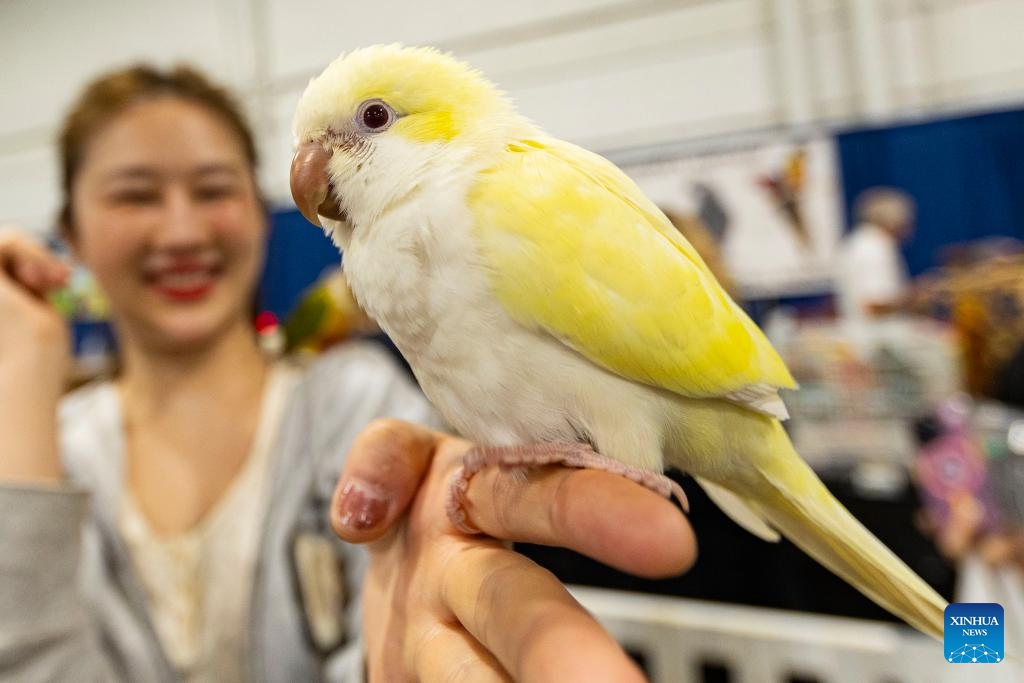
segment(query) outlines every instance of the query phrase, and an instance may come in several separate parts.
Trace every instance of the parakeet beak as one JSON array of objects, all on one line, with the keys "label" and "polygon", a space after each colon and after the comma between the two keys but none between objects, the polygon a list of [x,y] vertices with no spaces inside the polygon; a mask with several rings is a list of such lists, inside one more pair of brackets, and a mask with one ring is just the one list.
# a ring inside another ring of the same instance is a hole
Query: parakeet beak
[{"label": "parakeet beak", "polygon": [[320,216],[344,221],[345,215],[333,193],[329,175],[328,164],[333,152],[318,141],[311,141],[300,144],[293,158],[290,171],[290,185],[293,198],[302,215],[313,224],[322,227]]}]

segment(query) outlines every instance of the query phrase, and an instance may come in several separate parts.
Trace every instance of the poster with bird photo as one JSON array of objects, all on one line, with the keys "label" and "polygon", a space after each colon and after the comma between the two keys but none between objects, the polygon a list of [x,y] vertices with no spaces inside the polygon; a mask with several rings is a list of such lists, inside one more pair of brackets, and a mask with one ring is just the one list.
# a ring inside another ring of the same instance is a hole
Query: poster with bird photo
[{"label": "poster with bird photo", "polygon": [[841,233],[841,196],[836,170],[834,143],[830,138],[820,137],[797,143],[769,143],[744,145],[668,161],[623,166],[625,171],[638,183],[645,193],[675,219],[676,225],[697,222],[717,246],[717,254],[738,295],[746,300],[825,293],[831,289],[831,264]]}]

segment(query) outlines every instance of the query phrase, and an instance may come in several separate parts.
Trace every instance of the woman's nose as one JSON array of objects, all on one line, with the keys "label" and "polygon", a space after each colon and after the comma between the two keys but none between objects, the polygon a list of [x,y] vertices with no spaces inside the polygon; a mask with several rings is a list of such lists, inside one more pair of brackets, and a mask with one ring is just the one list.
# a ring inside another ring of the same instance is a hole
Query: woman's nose
[{"label": "woman's nose", "polygon": [[203,242],[209,237],[208,229],[197,202],[186,187],[171,186],[165,191],[163,218],[155,236],[156,246],[168,248],[194,246]]}]

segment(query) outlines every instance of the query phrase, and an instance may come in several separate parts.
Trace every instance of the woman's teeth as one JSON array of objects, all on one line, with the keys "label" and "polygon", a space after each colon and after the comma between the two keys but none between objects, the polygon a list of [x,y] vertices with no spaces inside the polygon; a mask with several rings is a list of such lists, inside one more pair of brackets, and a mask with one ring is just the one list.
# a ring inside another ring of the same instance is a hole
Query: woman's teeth
[{"label": "woman's teeth", "polygon": [[185,288],[198,286],[204,284],[210,280],[212,276],[210,272],[206,271],[196,271],[184,273],[169,273],[160,275],[157,280],[159,285],[169,287],[178,287]]}]

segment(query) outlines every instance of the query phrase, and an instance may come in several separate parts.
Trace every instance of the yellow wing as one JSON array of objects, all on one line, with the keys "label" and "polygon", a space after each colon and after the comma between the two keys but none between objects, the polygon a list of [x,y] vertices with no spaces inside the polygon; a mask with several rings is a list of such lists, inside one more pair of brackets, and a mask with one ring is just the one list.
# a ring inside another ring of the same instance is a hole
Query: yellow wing
[{"label": "yellow wing", "polygon": [[604,158],[562,141],[547,138],[511,143],[499,163],[481,175],[469,195],[484,262],[491,271],[495,293],[514,319],[527,327],[545,330],[595,363],[622,376],[689,397],[726,397],[761,409],[760,401],[774,397],[776,388],[796,386],[790,374],[762,332],[724,292],[696,252],[625,174]]}]

